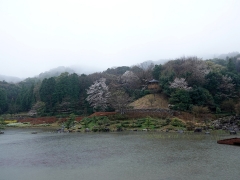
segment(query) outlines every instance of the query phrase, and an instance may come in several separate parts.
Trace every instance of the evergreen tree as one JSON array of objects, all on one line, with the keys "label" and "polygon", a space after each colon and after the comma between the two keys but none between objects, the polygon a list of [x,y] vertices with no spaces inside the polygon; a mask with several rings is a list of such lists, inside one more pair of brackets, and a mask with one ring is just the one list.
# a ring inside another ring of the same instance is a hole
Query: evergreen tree
[{"label": "evergreen tree", "polygon": [[228,64],[227,65],[228,71],[233,72],[235,73],[236,71],[236,65],[233,59],[231,58],[229,59],[228,60]]},{"label": "evergreen tree", "polygon": [[75,114],[71,113],[73,114],[69,114],[71,115],[68,117],[66,122],[65,123],[65,127],[68,129],[72,127],[73,125],[74,127],[74,123],[76,118]]},{"label": "evergreen tree", "polygon": [[42,101],[45,103],[46,107],[46,109],[48,112],[53,110],[54,105],[56,102],[55,90],[56,86],[56,82],[54,78],[52,77],[53,78],[45,79],[44,79],[39,90],[39,92],[41,100]]},{"label": "evergreen tree", "polygon": [[6,112],[8,108],[7,99],[7,95],[5,90],[4,89],[0,89],[0,114],[5,113]]},{"label": "evergreen tree", "polygon": [[70,92],[69,79],[69,75],[66,71],[65,73],[63,73],[59,76],[57,77],[56,82],[56,89],[55,91],[57,99],[59,103],[62,103],[63,99],[67,96],[69,96]]},{"label": "evergreen tree", "polygon": [[210,94],[208,90],[201,87],[195,87],[189,92],[190,94],[190,96],[192,100],[192,104],[194,105],[201,106],[213,106],[214,102],[212,95]]},{"label": "evergreen tree", "polygon": [[78,75],[74,73],[75,74],[71,74],[69,77],[69,87],[70,87],[69,91],[69,95],[73,101],[78,101],[79,99],[80,86],[79,82]]},{"label": "evergreen tree", "polygon": [[162,69],[162,65],[161,64],[159,65],[155,65],[152,72],[152,75],[154,79],[159,80],[159,77]]},{"label": "evergreen tree", "polygon": [[191,99],[189,91],[183,90],[184,89],[179,89],[174,92],[169,100],[170,103],[174,105],[173,108],[173,109],[178,110],[184,111],[189,110],[191,109],[192,101],[192,99]]}]

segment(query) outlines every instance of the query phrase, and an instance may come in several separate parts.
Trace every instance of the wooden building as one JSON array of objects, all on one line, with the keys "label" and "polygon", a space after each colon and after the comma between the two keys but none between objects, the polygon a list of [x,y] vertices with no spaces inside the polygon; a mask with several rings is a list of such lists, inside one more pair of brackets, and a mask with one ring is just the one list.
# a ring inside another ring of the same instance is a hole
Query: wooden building
[{"label": "wooden building", "polygon": [[148,82],[148,89],[151,90],[158,90],[159,88],[159,81],[154,79]]}]

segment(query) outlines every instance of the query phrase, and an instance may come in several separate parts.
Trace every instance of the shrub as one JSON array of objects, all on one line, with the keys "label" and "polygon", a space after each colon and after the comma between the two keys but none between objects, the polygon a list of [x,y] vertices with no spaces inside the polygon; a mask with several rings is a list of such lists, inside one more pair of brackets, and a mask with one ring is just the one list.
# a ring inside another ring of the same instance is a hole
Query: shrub
[{"label": "shrub", "polygon": [[98,128],[94,126],[92,129],[93,132],[98,132],[100,130]]},{"label": "shrub", "polygon": [[145,123],[146,127],[148,127],[149,128],[152,123],[151,120],[152,122],[152,118],[148,116],[148,117],[145,118]]},{"label": "shrub", "polygon": [[187,122],[186,125],[187,130],[190,131],[194,130],[195,126],[194,123],[190,122]]},{"label": "shrub", "polygon": [[208,107],[197,106],[193,106],[192,109],[192,113],[197,117],[203,117],[205,113],[206,114],[210,112],[209,111]]},{"label": "shrub", "polygon": [[233,113],[235,110],[235,104],[233,100],[231,98],[230,100],[224,101],[223,102],[221,105],[221,108],[223,111]]},{"label": "shrub", "polygon": [[118,131],[122,131],[123,129],[122,125],[118,125],[116,126],[117,130]]},{"label": "shrub", "polygon": [[68,129],[73,126],[74,126],[74,124],[76,116],[74,114],[70,114],[69,118],[67,118],[67,121],[65,123],[65,127]]},{"label": "shrub", "polygon": [[171,121],[168,117],[165,122],[165,125],[169,125]]},{"label": "shrub", "polygon": [[235,111],[237,115],[240,115],[240,103],[239,103],[235,105]]},{"label": "shrub", "polygon": [[117,114],[113,116],[115,120],[126,120],[127,119],[126,115],[122,114]]},{"label": "shrub", "polygon": [[170,125],[177,127],[186,127],[186,125],[181,121],[176,118],[174,118],[170,123]]},{"label": "shrub", "polygon": [[125,128],[129,127],[129,125],[127,124],[121,124],[121,126]]},{"label": "shrub", "polygon": [[4,129],[5,125],[4,119],[0,117],[0,129]]},{"label": "shrub", "polygon": [[218,107],[216,107],[216,114],[217,114],[221,113],[221,109]]},{"label": "shrub", "polygon": [[145,121],[145,119],[137,119],[137,123],[143,124]]}]

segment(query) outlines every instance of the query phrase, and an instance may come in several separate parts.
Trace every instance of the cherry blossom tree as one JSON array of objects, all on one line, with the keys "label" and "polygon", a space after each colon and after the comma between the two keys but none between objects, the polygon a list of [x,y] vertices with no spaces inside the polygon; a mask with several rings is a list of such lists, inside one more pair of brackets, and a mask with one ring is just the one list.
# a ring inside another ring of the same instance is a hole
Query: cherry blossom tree
[{"label": "cherry blossom tree", "polygon": [[100,79],[95,81],[87,90],[88,97],[86,99],[93,108],[94,111],[100,110],[101,111],[105,111],[107,107],[108,103],[108,100],[110,96],[110,92],[108,91],[108,87],[105,82],[107,80],[104,78],[100,78]]},{"label": "cherry blossom tree", "polygon": [[175,78],[173,82],[170,84],[170,88],[178,89],[189,90],[192,88],[187,86],[189,85],[188,84],[184,78]]}]

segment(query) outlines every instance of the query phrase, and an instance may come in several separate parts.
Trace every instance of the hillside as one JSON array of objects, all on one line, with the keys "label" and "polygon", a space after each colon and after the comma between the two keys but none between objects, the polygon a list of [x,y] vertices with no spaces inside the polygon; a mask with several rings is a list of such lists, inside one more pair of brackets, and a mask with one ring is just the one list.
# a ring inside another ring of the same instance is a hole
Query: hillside
[{"label": "hillside", "polygon": [[5,81],[9,83],[16,83],[21,81],[23,79],[16,77],[10,76],[0,75],[0,81]]},{"label": "hillside", "polygon": [[162,108],[167,109],[168,107],[168,101],[166,97],[162,94],[155,94],[155,99],[153,94],[148,94],[143,97],[138,99],[130,104],[130,106],[131,106],[135,109],[147,109]]},{"label": "hillside", "polygon": [[[130,67],[124,66],[113,68],[109,68],[105,71],[87,75],[83,74],[79,75],[64,67],[60,67],[52,71],[41,74],[41,76],[33,78],[28,78],[16,84],[11,84],[4,81],[0,83],[0,114],[13,114],[21,112],[37,111],[37,116],[49,116],[67,114],[73,113],[79,115],[91,114],[95,111],[111,111],[124,109],[133,99],[137,100],[129,105],[136,109],[157,108],[168,108],[168,104],[171,104],[173,110],[181,111],[198,114],[217,113],[240,114],[240,55],[227,60],[212,60],[204,61],[196,57],[182,58],[169,61],[162,65],[153,65],[146,62],[149,66],[141,65]],[[152,79],[158,80],[154,86],[149,86]],[[150,92],[156,92],[155,98]],[[60,74],[66,71],[70,73]],[[162,93],[157,93],[160,89]],[[42,81],[38,78],[44,78]],[[49,78],[53,76],[57,77]]]},{"label": "hillside", "polygon": [[37,78],[41,79],[42,80],[45,78],[56,77],[60,75],[65,72],[69,72],[67,73],[72,74],[76,72],[72,69],[67,67],[61,66],[58,67],[45,72],[38,75]]}]

